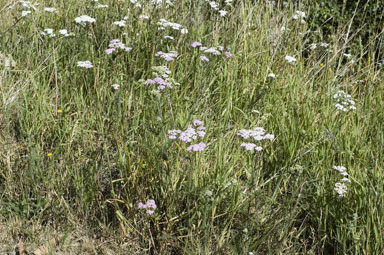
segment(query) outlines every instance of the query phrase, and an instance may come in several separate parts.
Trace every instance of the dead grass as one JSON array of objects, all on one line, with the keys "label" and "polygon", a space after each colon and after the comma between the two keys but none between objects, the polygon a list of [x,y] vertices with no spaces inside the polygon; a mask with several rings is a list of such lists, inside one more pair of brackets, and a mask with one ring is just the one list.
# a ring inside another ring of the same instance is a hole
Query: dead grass
[{"label": "dead grass", "polygon": [[94,236],[87,230],[83,226],[69,227],[59,229],[48,226],[44,226],[39,222],[29,222],[13,219],[5,221],[4,219],[0,221],[0,254],[15,254],[15,250],[22,244],[25,254],[45,255],[52,254],[64,255],[73,254],[104,254],[108,255],[117,254],[145,254],[145,251],[133,246],[133,244],[123,238],[119,233],[115,233],[110,229],[101,229],[101,234]]}]

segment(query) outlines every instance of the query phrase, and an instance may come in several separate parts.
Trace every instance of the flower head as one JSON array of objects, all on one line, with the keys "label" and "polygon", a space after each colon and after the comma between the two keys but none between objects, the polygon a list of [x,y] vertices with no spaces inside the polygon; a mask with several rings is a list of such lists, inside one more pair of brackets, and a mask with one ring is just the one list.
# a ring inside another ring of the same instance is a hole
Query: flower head
[{"label": "flower head", "polygon": [[296,58],[290,56],[286,56],[285,59],[288,63],[292,63],[297,61]]},{"label": "flower head", "polygon": [[93,68],[93,64],[89,61],[78,61],[77,64],[78,67],[87,68],[87,69],[92,68]]},{"label": "flower head", "polygon": [[87,15],[83,15],[75,18],[75,22],[83,26],[84,26],[88,23],[94,23],[96,20]]},{"label": "flower head", "polygon": [[201,44],[203,43],[199,42],[196,41],[192,43],[191,46],[191,47],[195,48],[203,45]]}]

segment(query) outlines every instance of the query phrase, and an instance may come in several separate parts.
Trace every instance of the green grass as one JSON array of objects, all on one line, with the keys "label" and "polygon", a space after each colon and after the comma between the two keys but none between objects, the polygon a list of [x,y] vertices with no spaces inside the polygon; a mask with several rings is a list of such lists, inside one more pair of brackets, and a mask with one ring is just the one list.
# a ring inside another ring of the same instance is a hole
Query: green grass
[{"label": "green grass", "polygon": [[[311,4],[281,6],[244,0],[234,2],[226,8],[228,15],[223,18],[204,1],[173,1],[173,6],[164,5],[158,9],[148,4],[136,9],[130,1],[104,1],[110,8],[96,9],[91,1],[48,1],[40,1],[39,9],[20,19],[23,8],[19,2],[13,9],[7,9],[8,1],[0,1],[0,18],[7,21],[0,24],[0,99],[0,217],[5,227],[3,233],[12,233],[15,241],[20,238],[32,249],[38,246],[40,236],[47,231],[62,237],[61,252],[77,252],[66,240],[72,240],[73,247],[77,247],[76,236],[99,239],[113,233],[114,239],[103,249],[77,249],[86,254],[108,254],[108,246],[117,254],[246,254],[380,254],[384,251],[383,133],[384,107],[382,72],[377,66],[373,48],[363,48],[347,59],[348,42],[343,41],[344,33],[335,34],[327,47],[310,48],[311,43],[322,43],[321,34],[311,31],[311,23],[302,24],[291,18],[296,10],[311,12]],[[168,129],[185,130],[194,119],[203,120],[207,129],[203,140],[208,145],[203,152],[186,151],[188,145],[168,138]],[[260,142],[262,152],[249,152],[239,145],[245,141],[236,134],[242,129],[251,129],[258,126],[275,135],[275,140]],[[171,72],[170,76],[181,85],[156,93],[141,80],[153,79],[152,67],[166,65]],[[234,55],[230,58],[205,54],[211,61],[200,62],[201,51],[190,46],[193,41],[201,41],[205,47],[224,45]],[[356,103],[356,110],[347,112],[337,111],[333,95],[340,89],[346,91]],[[345,197],[339,197],[333,188],[342,176],[333,169],[334,165],[346,167],[351,182]],[[133,50],[112,55],[105,55],[109,42],[117,37]],[[161,18],[181,24],[189,30],[187,35],[170,29],[159,31],[157,23]],[[154,199],[158,207],[152,217],[138,207],[138,202]],[[168,52],[176,49],[179,54],[175,61],[167,62],[154,54],[159,51]],[[96,23],[82,27],[73,21],[80,15],[88,15],[96,19]],[[78,68],[76,61],[90,60],[95,66],[90,69]],[[40,34],[46,28],[53,28],[57,37],[49,38]],[[128,16],[126,27],[120,28],[111,24]],[[16,63],[15,67],[6,67],[3,60],[11,56]],[[57,31],[65,28],[75,36],[63,37]],[[297,62],[289,64],[284,59],[286,55],[297,57]],[[57,13],[44,12],[42,7],[56,7]],[[175,40],[164,40],[163,35],[173,35]],[[149,20],[139,19],[140,14],[149,15]],[[114,83],[120,84],[118,91],[111,88]],[[269,73],[276,73],[276,78],[267,77]],[[347,24],[338,31],[348,31]]]}]

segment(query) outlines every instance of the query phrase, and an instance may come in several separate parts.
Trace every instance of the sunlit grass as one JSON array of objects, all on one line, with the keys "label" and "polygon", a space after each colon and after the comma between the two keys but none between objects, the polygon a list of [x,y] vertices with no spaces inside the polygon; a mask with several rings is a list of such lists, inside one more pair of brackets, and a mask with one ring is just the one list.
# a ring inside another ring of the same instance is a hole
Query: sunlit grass
[{"label": "sunlit grass", "polygon": [[[347,53],[347,44],[341,41],[343,34],[335,34],[334,41],[322,41],[307,22],[301,22],[297,12],[310,10],[310,6],[294,6],[278,7],[273,4],[234,0],[229,6],[223,0],[218,9],[228,11],[224,17],[206,1],[173,1],[173,5],[163,3],[158,8],[147,3],[138,8],[130,1],[105,1],[109,8],[94,8],[99,4],[91,1],[43,1],[25,17],[21,17],[22,10],[28,10],[15,0],[13,10],[1,1],[0,14],[8,22],[0,24],[0,65],[0,215],[4,222],[21,221],[50,227],[57,231],[85,227],[87,234],[106,235],[105,230],[116,231],[120,239],[116,246],[125,240],[134,254],[269,254],[379,254],[384,248],[382,234],[384,206],[383,185],[383,88],[381,71],[370,61],[370,57]],[[204,134],[186,141],[178,136],[190,126],[197,120],[204,121]],[[343,178],[333,166],[345,166],[348,179],[346,194],[334,189]],[[251,130],[260,126],[266,131],[255,138],[240,138],[239,130]],[[85,14],[95,19],[95,23],[77,24],[75,18]],[[34,232],[19,228],[17,233],[32,242]],[[162,30],[162,18],[175,24]],[[218,54],[207,52],[200,47],[214,47]],[[52,28],[55,36],[41,34],[47,28]],[[57,13],[44,11],[44,7],[56,7]],[[14,59],[16,65],[5,65],[5,59]],[[126,26],[112,24],[126,19]],[[169,130],[178,130],[171,140]],[[71,36],[59,33],[65,28]],[[340,89],[347,93],[335,97]],[[200,46],[192,47],[193,42],[201,42]]]}]

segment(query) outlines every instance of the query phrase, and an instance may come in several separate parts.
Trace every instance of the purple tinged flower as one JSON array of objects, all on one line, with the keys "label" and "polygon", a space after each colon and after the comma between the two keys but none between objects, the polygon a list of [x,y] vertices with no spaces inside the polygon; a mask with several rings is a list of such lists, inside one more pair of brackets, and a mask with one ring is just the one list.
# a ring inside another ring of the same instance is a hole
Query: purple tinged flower
[{"label": "purple tinged flower", "polygon": [[149,215],[153,215],[154,211],[155,210],[148,210],[145,212]]},{"label": "purple tinged flower", "polygon": [[198,136],[200,137],[204,137],[206,133],[207,132],[201,131],[197,131]]},{"label": "purple tinged flower", "polygon": [[178,52],[176,51],[170,51],[169,53],[165,53],[161,51],[160,51],[156,53],[155,52],[155,56],[159,56],[165,60],[169,62],[169,61],[173,61],[178,55]]},{"label": "purple tinged flower", "polygon": [[147,208],[147,206],[141,202],[138,203],[138,207],[139,209],[143,209]]},{"label": "purple tinged flower", "polygon": [[191,46],[191,47],[195,48],[203,45],[202,44],[202,43],[196,41],[192,43]]},{"label": "purple tinged flower", "polygon": [[200,142],[200,143],[192,145],[187,148],[188,151],[202,151],[206,148],[206,144],[202,142]]},{"label": "purple tinged flower", "polygon": [[112,54],[115,50],[115,48],[108,48],[110,49],[106,49],[105,52],[108,56],[109,55]]},{"label": "purple tinged flower", "polygon": [[243,147],[248,151],[252,151],[256,146],[256,144],[252,143],[242,143],[241,146]]},{"label": "purple tinged flower", "polygon": [[209,62],[209,60],[206,56],[202,55],[201,57],[200,55],[200,60],[204,62]]},{"label": "purple tinged flower", "polygon": [[232,54],[229,52],[225,52],[224,54],[226,58],[228,58],[232,57]]},{"label": "purple tinged flower", "polygon": [[148,200],[146,204],[147,205],[147,209],[148,208],[156,209],[157,208],[156,204],[154,200]]},{"label": "purple tinged flower", "polygon": [[204,124],[204,122],[196,119],[196,120],[193,121],[193,125],[196,126],[200,126]]},{"label": "purple tinged flower", "polygon": [[155,81],[150,79],[147,80],[143,83],[146,85],[151,85],[155,84]]}]

